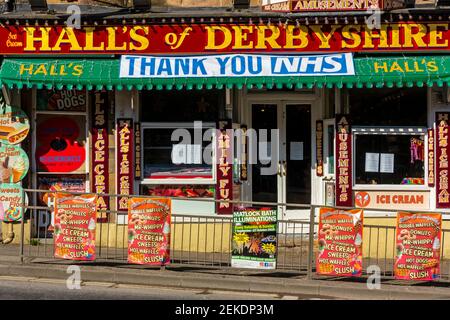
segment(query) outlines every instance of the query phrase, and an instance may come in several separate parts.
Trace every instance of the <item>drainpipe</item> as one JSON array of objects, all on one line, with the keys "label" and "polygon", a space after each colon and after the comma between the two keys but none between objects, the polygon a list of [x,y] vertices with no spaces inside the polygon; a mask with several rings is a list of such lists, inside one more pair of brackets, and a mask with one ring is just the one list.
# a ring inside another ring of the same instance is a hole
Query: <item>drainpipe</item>
[{"label": "drainpipe", "polygon": [[15,234],[13,230],[13,224],[11,223],[9,224],[8,225],[8,231],[7,238],[2,241],[3,244],[8,244],[12,242],[14,240]]}]

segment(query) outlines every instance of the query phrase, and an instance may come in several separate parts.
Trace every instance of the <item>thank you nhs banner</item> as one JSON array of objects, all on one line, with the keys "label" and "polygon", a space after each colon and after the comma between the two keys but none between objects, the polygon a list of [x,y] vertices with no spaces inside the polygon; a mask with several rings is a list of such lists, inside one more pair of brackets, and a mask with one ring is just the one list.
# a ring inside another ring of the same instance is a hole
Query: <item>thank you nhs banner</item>
[{"label": "thank you nhs banner", "polygon": [[339,54],[317,55],[266,55],[244,54],[191,56],[144,56],[122,55],[120,66],[120,78],[160,78],[183,77],[248,77],[271,76],[322,76],[345,75],[354,75],[353,57],[351,53],[343,53]]}]

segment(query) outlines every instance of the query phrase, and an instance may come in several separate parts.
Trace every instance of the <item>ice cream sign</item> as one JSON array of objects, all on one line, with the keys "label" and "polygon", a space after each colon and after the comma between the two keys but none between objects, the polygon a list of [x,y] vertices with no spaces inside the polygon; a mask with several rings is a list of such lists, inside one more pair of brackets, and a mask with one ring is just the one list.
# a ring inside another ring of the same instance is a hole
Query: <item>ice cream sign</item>
[{"label": "ice cream sign", "polygon": [[29,169],[29,160],[27,155],[23,149],[17,146],[11,145],[5,145],[0,148],[0,184],[7,183],[17,183],[21,181],[26,175]]}]

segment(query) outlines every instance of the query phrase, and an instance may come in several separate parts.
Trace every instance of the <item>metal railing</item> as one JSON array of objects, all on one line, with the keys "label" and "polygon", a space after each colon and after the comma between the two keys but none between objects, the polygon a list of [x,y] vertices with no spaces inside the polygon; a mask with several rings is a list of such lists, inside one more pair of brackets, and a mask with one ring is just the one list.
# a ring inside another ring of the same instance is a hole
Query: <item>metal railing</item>
[{"label": "metal railing", "polygon": [[[184,265],[220,267],[231,267],[232,232],[232,217],[217,215],[192,215],[172,214],[171,249],[171,263]],[[315,261],[318,251],[317,238],[319,209],[328,206],[244,201],[229,201],[237,205],[270,206],[276,207],[285,206],[298,209],[303,209],[309,212],[309,220],[278,220],[278,232],[277,269],[296,272],[309,278],[324,278],[315,274]],[[52,209],[38,204],[36,195],[43,192],[48,193],[55,193],[49,191],[26,189],[30,202],[23,207],[28,210],[21,224],[19,252],[22,259],[46,258],[53,259],[54,248],[52,235],[38,225],[39,215],[43,212],[50,213]],[[365,223],[363,233],[363,275],[367,275],[367,268],[372,265],[379,266],[382,278],[389,279],[393,278],[393,272],[395,253],[395,218],[391,217],[393,225],[385,225],[374,223]],[[123,264],[127,263],[127,223],[119,223],[117,217],[126,213],[111,210],[105,212],[110,215],[109,222],[98,222],[96,237],[97,248],[96,263],[114,263]],[[441,251],[441,276],[438,281],[450,282],[450,248],[446,248],[449,244],[450,229],[443,228],[442,232]],[[179,198],[172,199],[191,201],[208,201],[217,202],[213,199]],[[382,212],[386,214],[386,210],[366,208],[365,211]],[[108,195],[111,204],[118,195]],[[415,213],[428,211],[402,210]],[[70,193],[80,195],[85,193]],[[353,209],[351,208],[336,208],[340,209]]]}]

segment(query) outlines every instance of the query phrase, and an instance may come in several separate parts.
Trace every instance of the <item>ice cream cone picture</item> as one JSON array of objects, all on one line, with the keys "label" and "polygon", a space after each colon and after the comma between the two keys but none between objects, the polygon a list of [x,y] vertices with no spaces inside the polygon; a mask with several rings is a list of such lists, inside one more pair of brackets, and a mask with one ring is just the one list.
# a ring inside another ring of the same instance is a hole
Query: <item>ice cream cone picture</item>
[{"label": "ice cream cone picture", "polygon": [[29,169],[29,160],[27,155],[23,149],[18,146],[12,146],[5,145],[0,148],[0,183],[17,183],[21,181],[26,175]]},{"label": "ice cream cone picture", "polygon": [[323,253],[325,249],[326,245],[326,241],[324,239],[320,239],[318,242],[319,246],[319,255],[320,257]]}]

